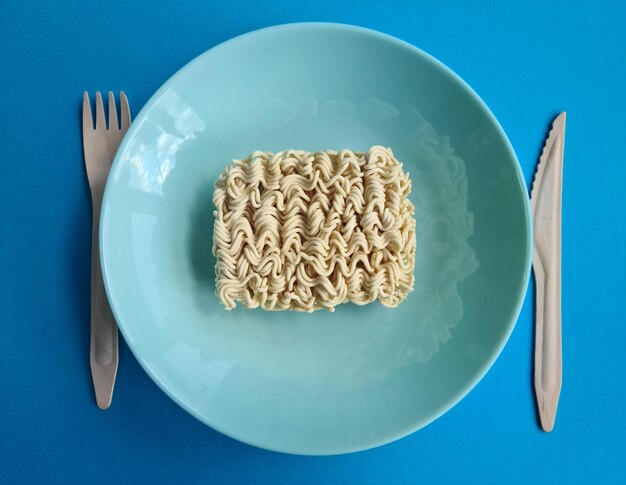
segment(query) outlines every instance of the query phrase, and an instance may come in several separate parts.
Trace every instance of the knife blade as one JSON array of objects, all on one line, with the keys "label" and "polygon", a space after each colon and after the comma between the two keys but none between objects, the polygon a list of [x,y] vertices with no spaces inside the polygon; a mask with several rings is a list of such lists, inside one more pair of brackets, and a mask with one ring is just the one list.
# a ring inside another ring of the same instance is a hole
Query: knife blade
[{"label": "knife blade", "polygon": [[566,113],[562,112],[554,120],[541,154],[531,194],[531,206],[533,217],[534,241],[533,266],[536,286],[535,361],[534,385],[541,426],[544,431],[549,432],[553,429],[562,385],[561,281],[561,234],[562,182]]}]

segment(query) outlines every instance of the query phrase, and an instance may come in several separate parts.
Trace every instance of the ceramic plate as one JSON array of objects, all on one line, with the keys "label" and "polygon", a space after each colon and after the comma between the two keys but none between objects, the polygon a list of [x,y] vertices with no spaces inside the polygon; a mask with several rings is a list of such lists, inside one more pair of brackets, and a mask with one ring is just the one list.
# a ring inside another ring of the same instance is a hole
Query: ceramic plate
[{"label": "ceramic plate", "polygon": [[[458,402],[489,369],[512,331],[527,287],[531,250],[531,230],[526,189],[514,152],[498,122],[477,95],[449,69],[417,48],[384,34],[350,26],[330,24],[292,24],[265,29],[238,37],[211,49],[181,69],[159,89],[135,119],[118,152],[109,176],[103,203],[100,239],[104,277],[111,305],[125,339],[144,369],[169,396],[204,423],[234,438],[263,448],[299,454],[335,454],[365,449],[398,439],[428,424]],[[335,313],[320,311],[310,314],[222,308],[214,293],[212,193],[216,177],[232,159],[246,157],[251,151],[296,148],[310,151],[347,148],[364,151],[376,144],[390,146],[412,176],[418,242],[414,292],[395,310],[374,303],[366,306],[341,305]]]}]

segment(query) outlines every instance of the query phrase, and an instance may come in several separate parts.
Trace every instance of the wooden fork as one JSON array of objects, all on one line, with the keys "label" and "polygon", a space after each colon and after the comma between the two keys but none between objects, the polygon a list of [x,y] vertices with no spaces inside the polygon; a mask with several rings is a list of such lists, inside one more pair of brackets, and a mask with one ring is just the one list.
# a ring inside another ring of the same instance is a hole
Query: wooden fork
[{"label": "wooden fork", "polygon": [[96,92],[96,123],[94,128],[89,96],[85,90],[83,102],[82,124],[84,156],[91,194],[93,214],[92,231],[91,292],[91,317],[90,364],[97,405],[102,409],[106,409],[110,406],[118,367],[118,330],[105,293],[100,264],[99,243],[99,227],[102,199],[107,176],[118,147],[131,122],[129,105],[125,92],[120,92],[120,112],[121,124],[118,124],[117,109],[113,92],[108,93],[109,114],[107,128],[101,92]]}]

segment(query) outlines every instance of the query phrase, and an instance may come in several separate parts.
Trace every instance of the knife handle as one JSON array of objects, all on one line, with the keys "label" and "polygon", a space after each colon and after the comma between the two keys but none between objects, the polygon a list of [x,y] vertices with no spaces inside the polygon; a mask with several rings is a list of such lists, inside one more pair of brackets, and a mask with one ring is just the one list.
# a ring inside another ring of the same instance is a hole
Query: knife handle
[{"label": "knife handle", "polygon": [[534,385],[541,425],[544,431],[549,432],[553,429],[558,405],[562,382],[562,352],[561,319],[561,287],[560,268],[555,263],[548,267],[538,263],[534,268],[536,287],[535,369]]}]

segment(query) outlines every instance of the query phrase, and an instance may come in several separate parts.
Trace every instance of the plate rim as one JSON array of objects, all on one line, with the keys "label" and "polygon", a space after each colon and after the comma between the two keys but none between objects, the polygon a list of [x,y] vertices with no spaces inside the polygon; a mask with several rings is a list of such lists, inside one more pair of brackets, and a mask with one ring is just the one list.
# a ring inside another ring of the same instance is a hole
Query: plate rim
[{"label": "plate rim", "polygon": [[[185,64],[161,84],[134,118],[117,151],[109,172],[103,195],[98,237],[99,241],[101,271],[107,298],[119,329],[133,355],[147,374],[170,399],[202,423],[223,434],[238,441],[260,448],[288,454],[321,456],[322,455],[336,455],[362,451],[381,446],[398,440],[410,435],[434,422],[454,407],[470,393],[491,369],[506,345],[515,327],[528,291],[531,270],[533,231],[530,204],[526,185],[521,166],[508,136],[491,110],[482,98],[455,72],[442,62],[418,47],[394,36],[372,29],[343,23],[327,22],[295,22],[269,26],[237,35],[206,50]],[[138,355],[131,340],[127,339],[127,332],[116,303],[111,295],[111,283],[107,266],[107,252],[105,248],[106,216],[112,178],[120,162],[120,154],[123,153],[142,121],[175,79],[214,51],[241,40],[271,31],[284,30],[296,30],[302,28],[313,28],[332,29],[348,32],[356,32],[394,44],[398,48],[406,49],[436,66],[458,83],[460,88],[477,103],[493,124],[505,146],[507,154],[512,158],[519,188],[524,196],[524,210],[527,239],[524,267],[524,275],[506,330],[492,350],[492,354],[473,379],[469,381],[455,393],[454,397],[437,408],[424,419],[404,428],[401,432],[392,433],[378,439],[372,439],[357,446],[336,446],[323,451],[297,450],[285,448],[242,438],[231,432],[226,431],[218,424],[214,423],[186,404],[163,382],[145,359]]]}]

